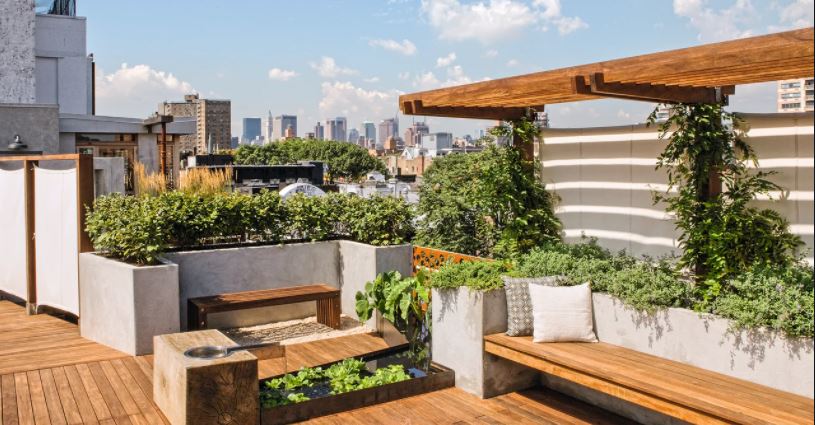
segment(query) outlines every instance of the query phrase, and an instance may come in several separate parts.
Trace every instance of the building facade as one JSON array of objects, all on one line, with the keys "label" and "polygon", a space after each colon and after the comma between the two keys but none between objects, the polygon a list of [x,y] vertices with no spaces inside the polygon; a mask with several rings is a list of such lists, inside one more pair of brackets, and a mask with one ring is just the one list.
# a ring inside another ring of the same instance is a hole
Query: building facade
[{"label": "building facade", "polygon": [[453,146],[453,135],[450,133],[433,133],[422,136],[422,148],[427,150],[430,156],[435,156],[440,151],[446,149],[451,149]]},{"label": "building facade", "polygon": [[371,143],[376,141],[376,127],[375,123],[368,121],[362,122],[362,129],[361,134],[365,137],[366,147],[370,147]]},{"label": "building facade", "polygon": [[382,120],[379,125],[377,144],[377,147],[382,147],[388,139],[390,137],[397,138],[399,130],[398,129],[398,120],[395,118],[387,118],[389,119]]},{"label": "building facade", "polygon": [[317,122],[314,128],[314,138],[317,140],[325,140],[325,127],[319,122]]},{"label": "building facade", "polygon": [[360,136],[359,131],[355,128],[351,128],[348,133],[348,137],[347,141],[350,143],[355,143],[355,145],[358,141]]},{"label": "building facade", "polygon": [[291,128],[295,138],[297,134],[297,116],[293,115],[280,115],[275,117],[274,116],[273,129],[273,135],[271,141],[275,141],[286,138],[287,129]]},{"label": "building facade", "polygon": [[429,134],[429,128],[425,122],[415,122],[405,131],[404,140],[405,146],[409,147],[421,145],[421,140],[422,136]]},{"label": "building facade", "polygon": [[261,118],[244,118],[243,120],[242,143],[251,143],[259,140],[262,136],[261,129],[262,125]]},{"label": "building facade", "polygon": [[777,112],[809,112],[815,110],[815,80],[811,77],[802,79],[788,80],[779,81],[777,91]]},{"label": "building facade", "polygon": [[336,131],[335,129],[336,140],[344,142],[348,140],[348,132],[347,119],[344,117],[338,117],[335,119]]},{"label": "building facade", "polygon": [[201,99],[198,94],[184,95],[184,102],[164,102],[159,105],[158,112],[162,115],[169,115],[175,118],[184,117],[192,117],[196,118],[197,123],[195,136],[184,137],[179,142],[178,149],[190,153],[214,153],[209,151],[210,144],[214,151],[230,149],[231,145],[231,101],[225,100]]},{"label": "building facade", "polygon": [[263,125],[263,135],[265,143],[269,143],[274,141],[273,136],[274,132],[273,131],[274,118],[270,110],[267,116],[264,120]]}]

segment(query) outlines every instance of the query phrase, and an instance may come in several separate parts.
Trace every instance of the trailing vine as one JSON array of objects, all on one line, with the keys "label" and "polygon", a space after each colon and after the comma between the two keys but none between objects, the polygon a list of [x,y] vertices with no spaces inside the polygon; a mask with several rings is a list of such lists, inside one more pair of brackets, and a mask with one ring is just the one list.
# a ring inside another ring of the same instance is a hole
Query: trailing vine
[{"label": "trailing vine", "polygon": [[[654,194],[654,203],[664,202],[668,211],[676,214],[676,223],[681,232],[679,239],[683,252],[678,265],[696,273],[697,289],[702,308],[717,297],[722,289],[723,282],[758,265],[787,266],[794,262],[794,251],[803,242],[790,232],[788,222],[778,213],[769,209],[759,209],[749,204],[758,195],[769,195],[773,191],[780,191],[781,187],[768,179],[775,172],[749,171],[748,164],[758,165],[758,158],[746,139],[744,124],[737,115],[724,111],[721,104],[671,105],[669,118],[659,125],[659,138],[668,140],[668,145],[658,158],[657,169],[667,169],[669,191]],[[649,125],[656,122],[656,110],[648,118]]]}]

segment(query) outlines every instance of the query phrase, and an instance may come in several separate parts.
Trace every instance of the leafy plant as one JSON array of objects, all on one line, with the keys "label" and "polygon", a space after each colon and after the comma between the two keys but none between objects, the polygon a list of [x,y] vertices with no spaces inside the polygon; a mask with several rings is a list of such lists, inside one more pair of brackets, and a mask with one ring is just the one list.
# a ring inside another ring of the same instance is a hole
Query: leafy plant
[{"label": "leafy plant", "polygon": [[431,286],[438,289],[453,288],[464,286],[479,291],[488,291],[503,288],[504,284],[500,276],[508,274],[512,267],[511,263],[495,261],[473,261],[454,264],[453,263],[444,265],[430,275]]},{"label": "leafy plant", "polygon": [[95,199],[93,210],[88,212],[86,220],[86,229],[96,248],[122,260],[138,264],[154,264],[158,262],[159,255],[166,250],[168,243],[168,230],[165,223],[161,220],[162,210],[148,198],[141,198],[114,194]]},{"label": "leafy plant", "polygon": [[386,166],[381,160],[370,155],[366,149],[352,143],[333,141],[294,139],[259,146],[253,145],[243,145],[235,151],[235,164],[268,165],[284,164],[307,160],[321,161],[327,164],[329,180],[333,182],[335,178],[351,181],[363,179],[368,172],[375,171],[386,173]]},{"label": "leafy plant", "polygon": [[356,389],[362,389],[375,387],[403,381],[410,379],[410,375],[405,371],[403,366],[394,364],[386,367],[377,369],[372,376],[362,377]]},{"label": "leafy plant", "polygon": [[413,363],[423,370],[429,370],[431,325],[430,292],[426,272],[419,270],[414,277],[403,278],[399,272],[393,271],[379,274],[374,281],[366,283],[365,291],[356,292],[356,311],[360,321],[366,321],[371,318],[374,311],[378,311],[385,318],[392,322],[397,329],[404,334],[409,343],[409,355]]},{"label": "leafy plant", "polygon": [[[758,264],[786,266],[794,262],[794,251],[801,243],[801,239],[790,233],[787,221],[779,214],[771,210],[762,210],[748,205],[758,195],[767,195],[782,188],[769,180],[772,172],[750,172],[747,163],[758,164],[755,152],[746,141],[743,124],[737,116],[724,111],[722,105],[716,104],[672,105],[668,120],[659,125],[660,139],[668,139],[668,144],[658,159],[657,169],[667,169],[669,190],[666,194],[654,194],[654,203],[665,202],[666,210],[675,213],[677,227],[682,231],[679,240],[683,250],[678,266],[687,268],[697,273],[697,289],[702,301],[696,308],[703,308],[717,297],[728,280]],[[649,124],[656,121],[656,109],[649,118]],[[719,180],[724,187],[719,194]]]},{"label": "leafy plant", "polygon": [[420,199],[417,210],[418,220],[416,240],[418,244],[476,256],[506,258],[518,253],[522,253],[542,244],[559,240],[561,226],[553,211],[555,199],[535,177],[529,162],[523,161],[519,150],[513,147],[499,147],[491,144],[483,152],[449,155],[435,160],[425,173],[419,189]]}]

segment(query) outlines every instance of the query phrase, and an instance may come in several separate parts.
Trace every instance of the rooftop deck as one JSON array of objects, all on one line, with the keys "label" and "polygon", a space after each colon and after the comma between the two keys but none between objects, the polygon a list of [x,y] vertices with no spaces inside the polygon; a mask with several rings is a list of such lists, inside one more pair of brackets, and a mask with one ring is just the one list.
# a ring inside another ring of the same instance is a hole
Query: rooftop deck
[{"label": "rooftop deck", "polygon": [[[152,401],[152,356],[133,357],[81,338],[75,324],[48,315],[26,316],[24,308],[8,301],[0,301],[0,404],[0,425],[53,424],[167,424],[166,420]],[[324,424],[338,423],[379,424],[399,423],[439,424],[492,423],[504,424],[537,423],[609,424],[627,422],[623,419],[581,402],[544,389],[535,389],[483,400],[457,389],[449,389],[316,419],[310,422]],[[345,337],[288,346],[286,369],[295,371],[302,366],[316,365],[387,347],[383,340],[371,335],[354,335]],[[258,373],[263,377],[282,373],[283,363],[263,362]]]}]

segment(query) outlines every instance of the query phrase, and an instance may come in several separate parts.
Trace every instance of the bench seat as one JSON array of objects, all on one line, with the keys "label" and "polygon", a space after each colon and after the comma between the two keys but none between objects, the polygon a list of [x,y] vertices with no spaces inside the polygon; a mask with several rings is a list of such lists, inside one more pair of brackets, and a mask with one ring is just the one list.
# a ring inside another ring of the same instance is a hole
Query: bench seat
[{"label": "bench seat", "polygon": [[612,396],[691,423],[798,424],[814,423],[813,400],[700,368],[605,343],[533,343],[531,337],[511,337],[502,333],[485,336],[484,341],[485,352],[510,360]]},{"label": "bench seat", "polygon": [[340,328],[340,290],[331,286],[323,284],[308,285],[261,290],[248,291],[193,298],[188,299],[188,330],[207,329],[207,315],[211,313],[239,310],[311,301],[317,301],[317,322],[335,328]]}]

